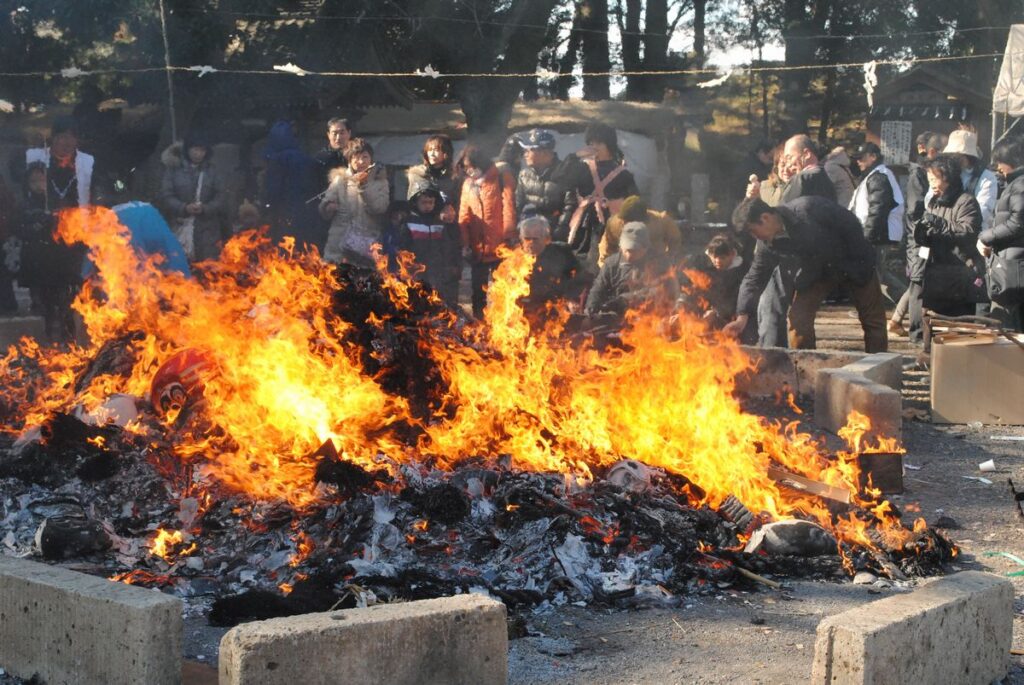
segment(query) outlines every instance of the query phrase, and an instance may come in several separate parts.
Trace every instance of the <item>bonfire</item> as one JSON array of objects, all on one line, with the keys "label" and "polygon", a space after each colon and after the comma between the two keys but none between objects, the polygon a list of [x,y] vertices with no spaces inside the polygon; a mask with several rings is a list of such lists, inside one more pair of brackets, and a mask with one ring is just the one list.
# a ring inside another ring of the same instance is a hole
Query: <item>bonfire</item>
[{"label": "bonfire", "polygon": [[[670,323],[636,314],[611,349],[565,331],[566,317],[554,311],[542,328],[530,324],[519,303],[527,293],[532,256],[509,250],[494,277],[484,322],[468,322],[413,279],[409,259],[396,274],[333,265],[252,231],[229,240],[219,261],[200,264],[193,279],[160,270],[157,257],[140,259],[112,211],[94,208],[63,213],[57,236],[86,245],[97,270],[74,303],[88,334],[89,345],[59,352],[23,339],[0,360],[6,382],[0,397],[0,479],[7,499],[0,511],[13,551],[39,553],[39,542],[26,539],[42,519],[61,518],[36,502],[70,495],[97,539],[91,547],[55,551],[56,558],[87,557],[114,579],[234,600],[237,619],[388,599],[484,590],[516,605],[670,597],[766,574],[874,570],[892,576],[935,571],[957,548],[919,520],[909,526],[860,473],[860,453],[901,451],[894,440],[867,440],[871,425],[858,414],[843,433],[849,449],[834,454],[795,421],[772,421],[745,410],[735,390],[738,375],[757,371],[739,345],[684,314]],[[753,534],[767,523],[800,520],[820,529],[829,545],[817,563],[748,548]],[[779,472],[848,494],[844,503],[795,487]],[[261,592],[259,607],[243,602]]]}]

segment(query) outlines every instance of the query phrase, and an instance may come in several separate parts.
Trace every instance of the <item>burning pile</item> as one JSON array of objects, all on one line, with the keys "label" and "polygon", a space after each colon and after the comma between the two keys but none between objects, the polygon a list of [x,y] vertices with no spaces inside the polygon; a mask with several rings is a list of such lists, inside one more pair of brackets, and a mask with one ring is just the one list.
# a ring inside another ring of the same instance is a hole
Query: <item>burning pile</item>
[{"label": "burning pile", "polygon": [[[750,572],[827,572],[868,568],[891,575],[932,570],[956,550],[921,521],[908,530],[893,506],[862,486],[855,453],[830,454],[794,423],[772,423],[744,411],[733,393],[735,377],[751,364],[734,342],[707,332],[700,321],[635,319],[615,349],[599,351],[585,339],[566,335],[562,316],[532,330],[517,301],[527,293],[531,258],[520,251],[507,255],[493,284],[485,323],[471,325],[403,274],[338,268],[251,234],[239,235],[191,281],[138,258],[111,211],[74,210],[61,217],[60,236],[88,246],[98,274],[76,301],[92,345],[58,354],[25,341],[0,360],[7,381],[0,402],[9,448],[0,460],[4,489],[0,518],[10,550],[25,550],[36,531],[35,548],[52,557],[92,555],[123,581],[175,586],[183,595],[257,590],[217,605],[223,622],[395,597],[426,597],[483,587],[513,605],[565,601],[660,599],[737,579],[737,567]],[[832,552],[812,563],[742,547],[767,521],[810,521]],[[802,477],[854,495],[842,504],[790,486]]]}]

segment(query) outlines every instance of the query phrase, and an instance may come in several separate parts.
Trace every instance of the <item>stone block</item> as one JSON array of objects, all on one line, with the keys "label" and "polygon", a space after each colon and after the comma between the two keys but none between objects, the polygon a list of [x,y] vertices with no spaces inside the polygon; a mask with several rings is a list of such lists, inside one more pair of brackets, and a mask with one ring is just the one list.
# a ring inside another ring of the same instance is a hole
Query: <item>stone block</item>
[{"label": "stone block", "polygon": [[279,683],[301,683],[305,685],[348,683],[392,685],[506,683],[507,674],[507,635],[505,605],[482,596],[470,594],[444,598],[282,618],[244,624],[229,631],[220,642],[220,685],[275,685]]},{"label": "stone block", "polygon": [[817,371],[826,368],[837,368],[861,359],[864,355],[859,353],[843,352],[829,352],[814,350],[792,350],[785,348],[763,348],[751,346],[742,346],[756,368],[750,373],[741,374],[737,379],[737,389],[751,397],[772,397],[785,387],[799,397],[809,397],[814,391]]},{"label": "stone block", "polygon": [[814,421],[821,427],[834,433],[844,426],[851,411],[855,410],[869,417],[872,427],[868,435],[900,439],[902,426],[902,398],[899,392],[889,387],[872,381],[844,367],[839,369],[823,369],[818,372],[815,388],[814,403]]},{"label": "stone block", "polygon": [[891,353],[874,353],[866,356],[855,362],[845,365],[842,369],[857,373],[872,381],[889,387],[900,392],[902,388],[903,364],[903,355]]},{"label": "stone block", "polygon": [[183,633],[181,600],[160,593],[18,558],[0,555],[0,665],[11,674],[26,679],[38,674],[47,685],[168,685],[180,683]]},{"label": "stone block", "polygon": [[1012,632],[1014,591],[1011,581],[986,573],[970,571],[955,574],[932,582],[910,593],[892,596],[825,619],[818,626],[811,682],[815,685],[884,685],[890,683],[918,683],[932,685],[984,685],[1001,680],[1008,670]]}]

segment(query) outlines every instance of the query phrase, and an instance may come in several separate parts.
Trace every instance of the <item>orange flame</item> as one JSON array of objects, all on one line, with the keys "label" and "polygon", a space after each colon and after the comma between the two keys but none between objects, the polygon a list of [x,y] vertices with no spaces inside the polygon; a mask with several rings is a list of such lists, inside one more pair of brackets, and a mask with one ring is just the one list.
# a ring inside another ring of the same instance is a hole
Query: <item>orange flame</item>
[{"label": "orange flame", "polygon": [[153,555],[157,556],[170,563],[179,557],[187,556],[197,549],[195,542],[185,546],[185,534],[181,531],[172,531],[162,528],[158,528],[157,533],[151,541],[150,548]]},{"label": "orange flame", "polygon": [[[686,477],[706,493],[701,503],[716,507],[732,494],[751,510],[775,518],[810,517],[845,538],[873,547],[859,519],[834,523],[828,508],[813,496],[782,490],[766,473],[771,465],[856,493],[859,473],[854,459],[830,459],[821,445],[795,423],[771,423],[743,411],[733,392],[737,375],[753,368],[750,360],[732,339],[707,330],[702,321],[682,314],[670,329],[654,315],[633,315],[620,348],[600,353],[587,344],[568,345],[562,334],[566,318],[556,316],[542,331],[533,330],[519,303],[528,292],[533,257],[522,251],[507,251],[491,285],[484,324],[466,333],[472,344],[451,346],[431,332],[456,323],[451,314],[423,324],[422,352],[436,360],[446,391],[443,406],[425,423],[412,415],[406,399],[386,393],[361,366],[359,352],[341,340],[349,325],[332,312],[332,299],[340,287],[332,267],[314,254],[294,254],[289,243],[273,250],[259,233],[240,234],[228,242],[219,261],[202,265],[202,280],[160,271],[155,259],[141,259],[130,247],[126,230],[108,209],[66,211],[58,228],[63,240],[85,242],[98,273],[74,304],[84,320],[92,345],[55,355],[26,340],[0,360],[0,371],[13,381],[2,397],[11,406],[23,407],[17,431],[80,404],[90,411],[116,392],[146,397],[154,370],[183,348],[203,350],[218,371],[203,380],[202,404],[193,414],[163,417],[179,459],[196,462],[196,473],[259,499],[283,499],[299,509],[317,503],[320,494],[313,486],[314,451],[329,438],[343,458],[377,468],[381,453],[397,463],[428,454],[445,466],[472,455],[510,455],[517,469],[562,472],[569,481],[588,482],[593,467],[607,466],[626,456]],[[75,380],[102,345],[131,332],[134,361],[127,376],[99,374],[76,393]],[[400,274],[382,273],[387,293],[398,308],[410,308],[412,263],[403,255]],[[422,437],[410,446],[389,429],[398,424],[416,425]],[[890,535],[911,535],[889,513]]]},{"label": "orange flame", "polygon": [[879,453],[905,453],[905,449],[901,446],[898,439],[875,436],[875,443],[870,443],[866,437],[873,427],[869,418],[853,409],[848,416],[846,425],[837,431],[838,436],[846,441],[851,451],[856,454]]}]

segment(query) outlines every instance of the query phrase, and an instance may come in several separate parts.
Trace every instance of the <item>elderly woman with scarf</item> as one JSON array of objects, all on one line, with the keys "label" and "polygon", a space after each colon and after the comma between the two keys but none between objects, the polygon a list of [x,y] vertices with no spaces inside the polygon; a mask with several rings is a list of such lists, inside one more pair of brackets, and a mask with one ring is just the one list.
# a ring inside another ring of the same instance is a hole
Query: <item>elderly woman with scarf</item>
[{"label": "elderly woman with scarf", "polygon": [[915,342],[922,340],[923,306],[943,315],[972,315],[984,285],[984,262],[975,246],[982,223],[982,213],[978,201],[963,188],[958,160],[950,155],[941,155],[925,163],[929,187],[924,200],[913,208],[910,223],[912,230],[907,234],[908,250],[917,256],[910,264],[910,339]]}]

